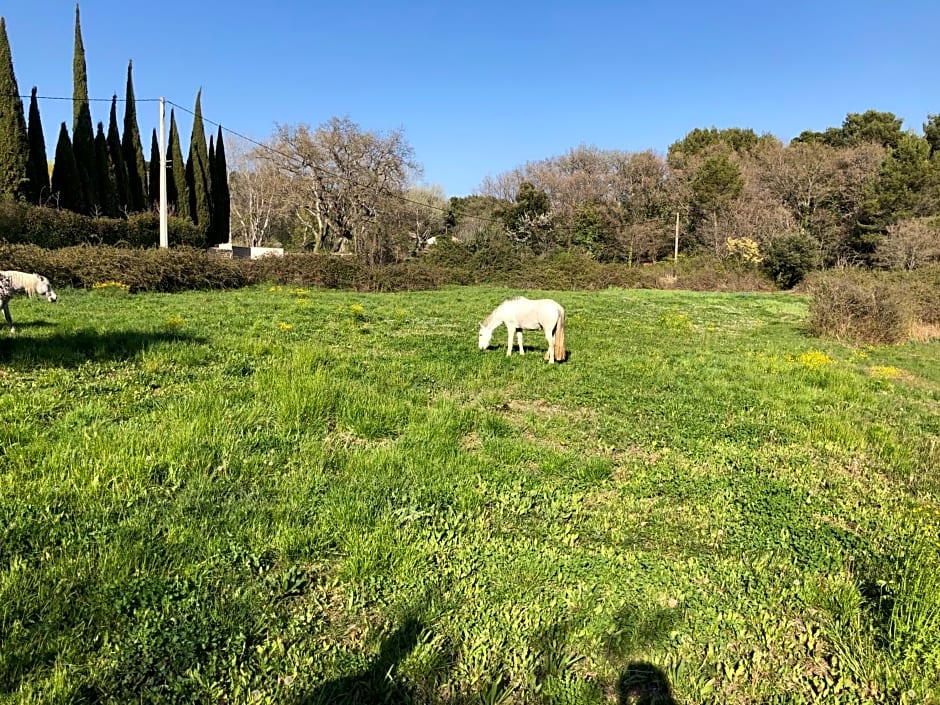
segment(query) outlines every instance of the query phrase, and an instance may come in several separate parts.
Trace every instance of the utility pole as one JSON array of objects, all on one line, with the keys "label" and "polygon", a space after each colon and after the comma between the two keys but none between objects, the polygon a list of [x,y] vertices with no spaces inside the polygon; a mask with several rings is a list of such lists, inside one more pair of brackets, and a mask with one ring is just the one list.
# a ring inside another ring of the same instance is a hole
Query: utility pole
[{"label": "utility pole", "polygon": [[165,100],[162,96],[159,101],[159,141],[160,163],[159,177],[160,185],[159,220],[160,220],[160,242],[159,244],[161,248],[168,248],[167,202],[167,164],[165,130]]},{"label": "utility pole", "polygon": [[677,277],[678,260],[679,242],[679,213],[677,210],[676,216],[675,227],[674,250],[674,277]]}]

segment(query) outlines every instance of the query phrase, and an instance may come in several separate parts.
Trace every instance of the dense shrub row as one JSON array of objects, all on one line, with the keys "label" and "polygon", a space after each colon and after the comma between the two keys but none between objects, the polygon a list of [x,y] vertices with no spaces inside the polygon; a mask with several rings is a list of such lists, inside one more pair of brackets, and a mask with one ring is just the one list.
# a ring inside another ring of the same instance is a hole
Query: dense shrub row
[{"label": "dense shrub row", "polygon": [[[637,267],[613,263],[600,263],[581,252],[566,252],[544,257],[496,256],[491,252],[451,243],[419,258],[394,264],[370,266],[353,257],[300,253],[249,261],[229,259],[201,248],[175,247],[167,250],[88,245],[46,249],[33,245],[0,243],[0,269],[19,269],[44,273],[57,285],[90,288],[97,283],[116,281],[127,285],[131,291],[162,291],[231,288],[263,283],[382,292],[432,289],[444,286],[488,283],[519,289],[540,289],[667,288],[708,291],[765,291],[775,289],[772,279],[755,267],[730,265],[710,259],[690,259]],[[814,273],[799,286],[812,295],[809,326],[814,334],[867,343],[890,343],[908,339],[940,336],[940,267],[909,272],[865,272],[859,271]]]},{"label": "dense shrub row", "polygon": [[[127,219],[113,218],[93,218],[62,209],[34,207],[7,199],[0,199],[0,240],[9,243],[33,244],[47,249],[54,249],[82,244],[93,245],[108,245],[138,248],[154,247],[159,244],[159,216],[155,213],[133,213]],[[183,245],[200,248],[205,242],[205,235],[190,220],[171,217],[167,221],[168,238],[171,245]]]},{"label": "dense shrub row", "polygon": [[599,263],[584,253],[572,252],[537,258],[494,259],[486,251],[450,244],[424,256],[399,263],[371,266],[351,257],[305,253],[297,253],[251,261],[227,259],[206,250],[179,246],[168,250],[94,246],[77,246],[48,250],[32,245],[0,243],[0,267],[42,272],[58,284],[88,288],[101,281],[120,281],[135,290],[172,291],[187,289],[228,288],[263,282],[365,291],[403,291],[438,288],[447,285],[487,283],[522,289],[599,289],[615,286],[627,288],[679,288],[697,290],[772,290],[772,282],[756,269],[727,267],[710,260],[681,260],[676,271],[671,263],[631,268],[625,264]]},{"label": "dense shrub row", "polygon": [[206,250],[188,247],[180,247],[169,249],[135,249],[105,246],[77,246],[48,250],[32,245],[14,245],[0,243],[0,269],[16,269],[41,273],[49,277],[56,286],[91,288],[97,283],[116,281],[127,285],[131,291],[153,291],[170,292],[188,289],[211,289],[240,287],[251,283],[246,270],[236,261],[221,258]]}]

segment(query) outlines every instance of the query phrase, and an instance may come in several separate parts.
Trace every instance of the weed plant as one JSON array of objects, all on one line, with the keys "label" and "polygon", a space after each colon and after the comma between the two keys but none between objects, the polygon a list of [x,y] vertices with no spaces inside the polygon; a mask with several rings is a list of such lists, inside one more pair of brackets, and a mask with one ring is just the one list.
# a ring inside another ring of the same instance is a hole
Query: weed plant
[{"label": "weed plant", "polygon": [[488,286],[377,294],[269,284],[230,291],[133,293],[104,278],[99,289],[61,289],[58,305],[15,299],[16,335],[0,334],[0,701],[15,703],[140,702],[415,703],[939,703],[940,684],[940,374],[936,343],[860,347],[808,335],[808,297],[792,294],[731,294],[609,289],[592,292],[529,291],[558,299],[567,309],[569,361],[547,366],[540,332],[526,334],[526,356],[476,350],[478,321],[516,289]]}]

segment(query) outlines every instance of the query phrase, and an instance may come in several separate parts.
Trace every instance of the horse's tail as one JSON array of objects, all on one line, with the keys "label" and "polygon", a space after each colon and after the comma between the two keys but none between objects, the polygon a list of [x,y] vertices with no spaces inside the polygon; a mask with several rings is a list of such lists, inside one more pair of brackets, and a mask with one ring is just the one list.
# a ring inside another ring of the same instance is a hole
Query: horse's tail
[{"label": "horse's tail", "polygon": [[557,363],[566,360],[565,335],[565,312],[563,307],[559,306],[559,313],[556,325],[554,339],[554,358]]}]

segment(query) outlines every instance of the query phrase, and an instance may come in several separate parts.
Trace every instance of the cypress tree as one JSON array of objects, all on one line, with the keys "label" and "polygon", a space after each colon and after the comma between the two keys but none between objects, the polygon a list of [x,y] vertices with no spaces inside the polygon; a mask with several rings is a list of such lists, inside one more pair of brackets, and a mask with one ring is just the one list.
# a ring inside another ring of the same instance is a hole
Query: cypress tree
[{"label": "cypress tree", "polygon": [[156,129],[153,129],[149,166],[149,174],[148,178],[151,209],[158,210],[160,202],[160,157],[159,144]]},{"label": "cypress tree", "polygon": [[186,165],[182,156],[181,146],[173,109],[171,109],[168,145],[168,153],[169,157],[167,185],[168,193],[168,204],[172,205],[177,216],[189,219],[189,193],[186,178]]},{"label": "cypress tree", "polygon": [[221,125],[219,126],[215,143],[215,156],[213,164],[212,193],[214,233],[214,242],[208,243],[212,245],[228,242],[230,238],[230,194],[228,182],[226,158]]},{"label": "cypress tree", "polygon": [[201,88],[196,98],[193,129],[190,145],[189,156],[186,169],[187,185],[189,190],[190,214],[193,221],[208,238],[211,227],[210,172],[208,161],[208,151],[201,109]]},{"label": "cypress tree", "polygon": [[29,199],[32,203],[41,204],[50,196],[50,182],[47,153],[37,99],[37,87],[32,87],[28,126],[28,154],[27,173],[29,181]]},{"label": "cypress tree", "polygon": [[128,63],[126,97],[122,143],[122,149],[125,165],[128,175],[130,210],[139,212],[147,209],[148,203],[146,196],[146,170],[136,114],[136,104],[133,87],[132,76],[132,62]]},{"label": "cypress tree", "polygon": [[117,123],[116,95],[112,99],[107,140],[108,150],[115,181],[115,195],[118,207],[119,213],[126,213],[130,211],[129,191],[130,191],[128,175],[124,160],[120,135]]},{"label": "cypress tree", "polygon": [[83,200],[89,213],[94,214],[99,208],[96,178],[94,134],[89,104],[85,55],[81,34],[79,8],[76,3],[75,14],[75,28],[73,66],[73,114],[72,145],[82,189]]},{"label": "cypress tree", "polygon": [[86,205],[82,199],[82,188],[74,153],[65,122],[62,122],[56,148],[55,161],[51,179],[51,187],[53,195],[57,198],[59,207],[78,213],[85,213]]},{"label": "cypress tree", "polygon": [[4,17],[0,17],[0,197],[8,195],[16,199],[27,199],[30,191],[27,172],[28,154],[29,150],[26,124],[22,100],[20,96],[13,68],[12,55],[6,32]]},{"label": "cypress tree", "polygon": [[107,217],[114,218],[118,216],[119,212],[116,190],[115,172],[110,158],[107,141],[104,132],[103,125],[100,121],[97,126],[97,133],[95,137],[95,163],[96,167],[95,180],[98,187],[99,203],[101,213]]}]

